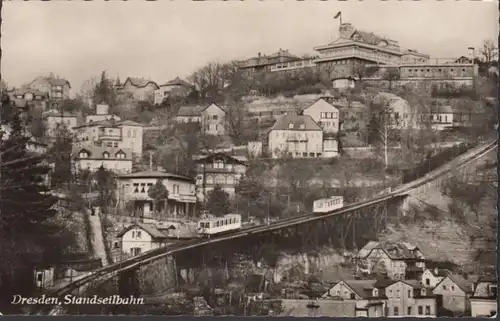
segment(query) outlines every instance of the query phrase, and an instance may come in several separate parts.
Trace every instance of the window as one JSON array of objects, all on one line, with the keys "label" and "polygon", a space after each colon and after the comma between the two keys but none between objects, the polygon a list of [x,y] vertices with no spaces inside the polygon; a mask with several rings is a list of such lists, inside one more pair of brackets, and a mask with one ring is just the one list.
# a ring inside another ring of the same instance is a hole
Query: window
[{"label": "window", "polygon": [[116,148],[118,147],[118,143],[116,141],[114,144],[115,149]]},{"label": "window", "polygon": [[446,285],[442,285],[443,290],[444,290],[448,289],[446,287]]},{"label": "window", "polygon": [[139,191],[139,184],[138,183],[134,183],[133,185],[134,189],[134,193],[138,193]]},{"label": "window", "polygon": [[355,299],[355,294],[354,293],[350,293],[350,299],[354,299],[353,300]]},{"label": "window", "polygon": [[411,315],[412,313],[412,307],[407,307],[407,315]]},{"label": "window", "polygon": [[175,184],[173,186],[173,194],[179,194],[179,185]]},{"label": "window", "polygon": [[398,307],[394,307],[394,314],[392,315],[397,316],[399,315],[399,308]]},{"label": "window", "polygon": [[423,307],[422,306],[418,306],[418,315],[422,315],[423,313]]},{"label": "window", "polygon": [[218,115],[213,115],[213,120],[218,120]]},{"label": "window", "polygon": [[294,127],[293,123],[291,122],[290,122],[288,127],[291,129],[295,128]]},{"label": "window", "polygon": [[430,286],[430,279],[428,278],[425,279],[425,284],[428,286]]},{"label": "window", "polygon": [[431,311],[430,306],[426,306],[425,309],[425,313],[426,315],[430,315],[431,313]]},{"label": "window", "polygon": [[217,184],[221,185],[226,183],[226,180],[224,176],[217,176],[215,179],[215,184]]},{"label": "window", "polygon": [[141,193],[145,193],[146,192],[145,189],[146,184],[144,183],[139,184],[141,185],[141,190],[140,191]]},{"label": "window", "polygon": [[222,169],[224,168],[224,164],[223,162],[219,160],[219,161],[214,162],[214,168]]},{"label": "window", "polygon": [[453,292],[455,289],[455,288],[452,284],[451,289]]},{"label": "window", "polygon": [[42,272],[38,272],[37,275],[37,281],[40,282],[41,282],[43,278],[43,274]]},{"label": "window", "polygon": [[135,238],[135,231],[132,231],[132,238]]},{"label": "window", "polygon": [[408,290],[408,296],[410,299],[412,295],[410,294],[412,294],[412,290]]},{"label": "window", "polygon": [[136,236],[137,238],[141,238],[141,231],[137,231],[137,235]]},{"label": "window", "polygon": [[400,291],[398,290],[396,290],[396,298],[400,298]]},{"label": "window", "polygon": [[107,158],[105,159],[109,158],[109,153],[108,152],[104,152],[103,154],[103,158]]}]

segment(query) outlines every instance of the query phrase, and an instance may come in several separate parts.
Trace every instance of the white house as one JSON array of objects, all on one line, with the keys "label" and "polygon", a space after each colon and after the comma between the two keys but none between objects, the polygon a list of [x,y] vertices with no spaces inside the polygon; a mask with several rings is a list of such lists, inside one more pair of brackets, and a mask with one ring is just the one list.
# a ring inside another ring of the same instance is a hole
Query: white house
[{"label": "white house", "polygon": [[153,224],[135,223],[118,234],[117,237],[121,238],[121,247],[123,252],[134,256],[167,245],[167,235],[161,231]]},{"label": "white house", "polygon": [[433,291],[434,295],[442,295],[442,305],[444,309],[457,313],[462,314],[470,310],[470,300],[469,300],[473,293],[473,283],[459,275],[451,273],[437,284]]},{"label": "white house", "polygon": [[338,109],[334,106],[323,99],[319,99],[311,105],[303,110],[303,115],[307,115],[311,117],[323,130],[324,134],[335,134],[339,132],[340,126],[340,113]]},{"label": "white house", "polygon": [[118,115],[109,114],[109,105],[103,104],[99,104],[97,105],[96,106],[96,114],[94,115],[87,115],[85,119],[85,123],[96,122],[113,119],[116,121],[120,121],[121,119]]},{"label": "white house", "polygon": [[291,115],[284,115],[279,118],[270,130],[268,136],[268,144],[269,152],[273,158],[278,158],[288,154],[288,156],[296,158],[304,158],[308,157],[315,158],[323,157],[323,129],[308,115],[301,115],[297,116]]},{"label": "white house", "polygon": [[407,269],[412,268],[425,268],[425,258],[419,249],[415,246],[405,242],[399,243],[388,242],[384,243],[370,241],[358,252],[356,259],[367,269],[373,273],[377,271],[382,271],[386,273],[389,278],[396,280],[405,280]]},{"label": "white house", "polygon": [[194,123],[201,124],[201,111],[206,108],[203,106],[181,106],[178,111],[176,115],[175,119],[177,123]]},{"label": "white house", "polygon": [[178,77],[174,79],[169,81],[164,84],[160,85],[158,89],[154,91],[154,104],[161,104],[165,98],[174,96],[177,97],[184,97],[188,96],[192,89],[192,85]]},{"label": "white house", "polygon": [[101,147],[93,146],[81,147],[75,146],[73,149],[73,159],[75,168],[77,171],[86,170],[94,171],[98,170],[101,166],[108,170],[109,170],[118,174],[122,174],[131,173],[133,164],[132,157],[132,152],[130,149],[110,147]]},{"label": "white house", "polygon": [[436,317],[437,313],[437,306],[436,297],[427,289],[422,287],[419,281],[415,280],[401,280],[389,285],[385,288],[385,295],[387,298],[387,317]]},{"label": "white house", "polygon": [[201,120],[202,130],[205,134],[212,135],[224,135],[226,127],[225,122],[226,111],[222,108],[215,104],[212,104],[207,107],[201,111]]},{"label": "white house", "polygon": [[453,123],[454,117],[452,107],[448,105],[440,105],[436,106],[433,106],[431,110],[430,115],[431,125],[433,129],[439,130],[443,130],[447,128],[453,127]]},{"label": "white house", "polygon": [[447,276],[449,272],[448,270],[438,269],[439,268],[436,268],[432,269],[425,269],[422,275],[422,283],[425,287],[432,288],[433,288]]},{"label": "white house", "polygon": [[490,279],[481,279],[476,283],[473,295],[470,299],[471,311],[471,317],[488,317],[496,315],[497,309],[497,281],[492,278]]},{"label": "white house", "polygon": [[123,148],[132,150],[133,153],[139,156],[142,155],[143,141],[143,126],[140,124],[129,120],[121,121],[117,121],[111,117],[111,119],[93,122],[93,121],[74,128],[76,132],[77,145],[82,147],[89,146],[106,147]]},{"label": "white house", "polygon": [[160,179],[168,192],[167,209],[168,213],[175,213],[176,215],[189,214],[193,212],[196,201],[195,186],[194,178],[157,171],[142,171],[119,176],[117,182],[117,198],[123,208],[129,202],[133,202],[135,210],[141,211],[145,216],[149,216],[155,210],[153,207],[153,201],[148,194],[150,188]]}]

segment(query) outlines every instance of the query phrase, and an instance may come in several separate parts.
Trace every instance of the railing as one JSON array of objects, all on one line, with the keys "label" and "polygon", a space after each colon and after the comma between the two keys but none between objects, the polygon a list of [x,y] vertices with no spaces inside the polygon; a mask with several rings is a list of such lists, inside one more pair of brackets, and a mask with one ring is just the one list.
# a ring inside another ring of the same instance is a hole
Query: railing
[{"label": "railing", "polygon": [[65,286],[55,291],[51,295],[58,296],[62,296],[84,285],[97,279],[108,279],[113,276],[122,271],[130,270],[176,253],[190,249],[211,244],[234,239],[253,234],[278,230],[284,228],[296,225],[319,220],[335,215],[339,215],[370,206],[372,206],[405,195],[409,191],[421,186],[439,177],[447,174],[452,170],[453,166],[465,165],[496,148],[498,144],[498,140],[483,146],[476,148],[473,153],[467,153],[458,157],[454,160],[417,180],[403,185],[398,188],[394,189],[391,193],[377,197],[371,200],[361,202],[347,205],[340,209],[321,215],[310,214],[302,216],[289,218],[278,221],[265,226],[250,227],[236,232],[232,234],[207,240],[193,240],[175,244],[149,251],[143,254],[97,270],[90,275]]}]

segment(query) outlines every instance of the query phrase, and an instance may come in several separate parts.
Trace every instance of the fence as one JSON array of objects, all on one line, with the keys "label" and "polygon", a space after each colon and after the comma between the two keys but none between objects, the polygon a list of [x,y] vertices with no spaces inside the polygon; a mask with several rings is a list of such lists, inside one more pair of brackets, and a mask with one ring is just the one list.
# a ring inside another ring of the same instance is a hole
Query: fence
[{"label": "fence", "polygon": [[403,170],[402,181],[403,184],[420,178],[437,168],[445,164],[453,159],[459,155],[464,153],[474,146],[466,142],[461,144],[452,146],[452,147],[444,150],[426,159],[414,168]]}]

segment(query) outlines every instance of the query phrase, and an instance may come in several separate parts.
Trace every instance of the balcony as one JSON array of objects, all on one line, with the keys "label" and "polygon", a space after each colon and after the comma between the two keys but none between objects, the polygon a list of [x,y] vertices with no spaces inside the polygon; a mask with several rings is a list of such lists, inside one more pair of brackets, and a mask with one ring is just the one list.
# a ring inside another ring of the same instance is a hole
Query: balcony
[{"label": "balcony", "polygon": [[384,64],[392,64],[399,63],[400,59],[398,56],[384,53],[383,55],[377,52],[361,49],[352,48],[348,50],[336,51],[334,50],[321,52],[319,57],[313,62],[318,63],[327,62],[332,60],[336,60],[353,58],[357,58],[374,61],[374,62]]}]

